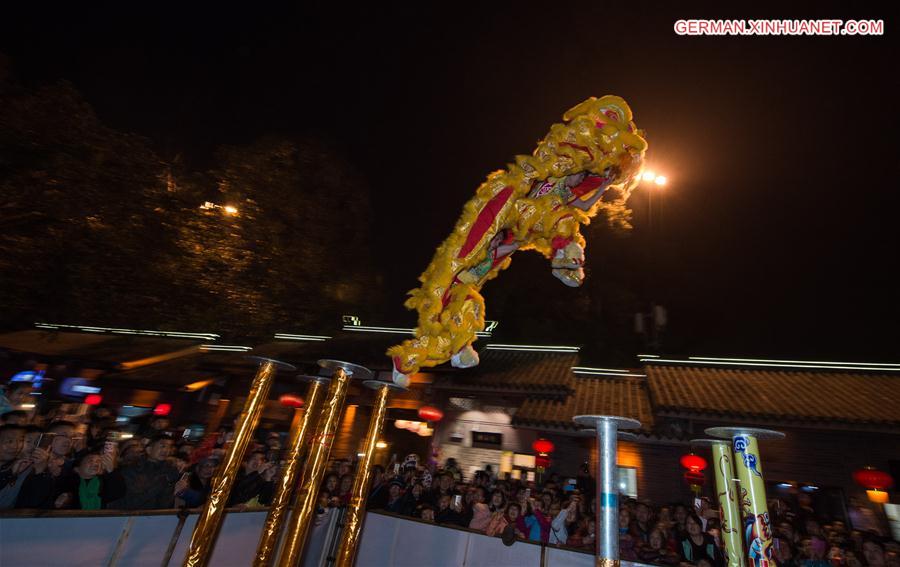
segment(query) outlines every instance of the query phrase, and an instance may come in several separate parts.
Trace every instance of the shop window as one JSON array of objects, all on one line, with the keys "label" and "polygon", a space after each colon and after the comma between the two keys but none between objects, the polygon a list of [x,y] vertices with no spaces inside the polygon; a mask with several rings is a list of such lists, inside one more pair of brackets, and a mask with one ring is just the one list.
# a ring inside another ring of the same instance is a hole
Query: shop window
[{"label": "shop window", "polygon": [[618,471],[619,493],[632,498],[638,498],[637,483],[637,469],[633,467],[618,467]]}]

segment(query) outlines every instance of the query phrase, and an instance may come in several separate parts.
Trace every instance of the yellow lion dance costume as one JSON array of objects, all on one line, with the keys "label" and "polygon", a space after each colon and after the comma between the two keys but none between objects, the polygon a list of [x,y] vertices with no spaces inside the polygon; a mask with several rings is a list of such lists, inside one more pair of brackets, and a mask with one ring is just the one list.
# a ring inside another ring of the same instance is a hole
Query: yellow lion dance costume
[{"label": "yellow lion dance costume", "polygon": [[393,358],[395,383],[408,385],[408,376],[422,367],[434,366],[450,360],[454,367],[467,368],[478,364],[478,355],[471,345],[484,325],[484,301],[479,292],[483,284],[508,266],[514,251],[535,249],[551,260],[553,274],[570,287],[582,284],[585,241],[579,230],[581,224],[587,224],[604,204],[600,197],[613,187],[621,204],[638,181],[647,144],[632,121],[632,112],[623,99],[615,96],[593,97],[565,112],[564,123],[555,123],[531,156],[518,156],[508,169],[491,173],[464,208],[452,234],[440,245],[427,269],[418,279],[423,284],[410,292],[404,306],[419,312],[415,337],[389,349],[387,354]]}]

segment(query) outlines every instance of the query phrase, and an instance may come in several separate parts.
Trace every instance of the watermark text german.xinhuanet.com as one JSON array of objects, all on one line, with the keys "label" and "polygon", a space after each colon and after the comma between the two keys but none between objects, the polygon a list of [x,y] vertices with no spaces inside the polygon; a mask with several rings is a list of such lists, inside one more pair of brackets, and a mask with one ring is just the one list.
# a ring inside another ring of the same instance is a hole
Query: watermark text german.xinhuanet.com
[{"label": "watermark text german.xinhuanet.com", "polygon": [[674,25],[674,31],[679,35],[734,36],[833,36],[884,35],[884,20],[852,20],[830,19],[804,20],[791,19],[743,20],[745,19],[727,20],[691,19],[689,20],[677,20]]}]

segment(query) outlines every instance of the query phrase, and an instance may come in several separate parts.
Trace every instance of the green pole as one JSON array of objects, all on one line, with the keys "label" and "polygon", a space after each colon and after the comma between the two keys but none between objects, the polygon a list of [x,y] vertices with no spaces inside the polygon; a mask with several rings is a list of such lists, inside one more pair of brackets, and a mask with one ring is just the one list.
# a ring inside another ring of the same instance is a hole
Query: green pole
[{"label": "green pole", "polygon": [[738,503],[734,472],[732,464],[732,442],[720,439],[696,439],[691,441],[691,445],[709,445],[712,451],[716,489],[720,513],[721,535],[728,567],[746,567],[747,563],[743,550],[742,535],[742,524]]},{"label": "green pole", "polygon": [[715,437],[731,438],[736,472],[740,483],[739,498],[744,517],[743,527],[746,535],[748,564],[754,567],[777,567],[773,557],[773,541],[762,469],[757,439],[784,439],[784,434],[779,432],[752,428],[730,428],[707,428],[706,433]]}]

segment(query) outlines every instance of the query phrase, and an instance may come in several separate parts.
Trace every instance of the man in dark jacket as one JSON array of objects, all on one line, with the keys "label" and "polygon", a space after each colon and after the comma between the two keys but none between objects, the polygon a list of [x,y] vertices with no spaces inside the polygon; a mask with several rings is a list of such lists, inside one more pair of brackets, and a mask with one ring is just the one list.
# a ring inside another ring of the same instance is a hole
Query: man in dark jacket
[{"label": "man in dark jacket", "polygon": [[101,455],[97,452],[84,452],[76,456],[72,473],[60,479],[56,484],[58,495],[54,500],[55,508],[68,508],[88,510],[102,509],[107,508],[110,502],[123,497],[126,493],[125,481],[120,472],[112,468],[112,454]]},{"label": "man in dark jacket", "polygon": [[184,491],[177,495],[183,501],[185,506],[192,508],[202,506],[208,497],[211,487],[211,482],[219,462],[217,458],[210,456],[202,460],[195,465],[189,477],[188,486]]},{"label": "man in dark jacket", "polygon": [[[146,454],[130,466],[122,468],[121,472],[126,484],[126,495],[122,498],[110,503],[110,508],[133,510],[173,508],[176,488],[180,475],[179,471],[166,460],[173,451],[174,443],[170,436],[157,434],[150,442],[146,449]],[[177,487],[179,492],[186,488],[186,483],[179,483],[185,485]]]},{"label": "man in dark jacket", "polygon": [[276,471],[275,463],[267,462],[265,451],[255,451],[245,460],[238,474],[229,499],[229,507],[244,504],[257,504],[265,505],[270,504],[274,493],[274,475]]}]

